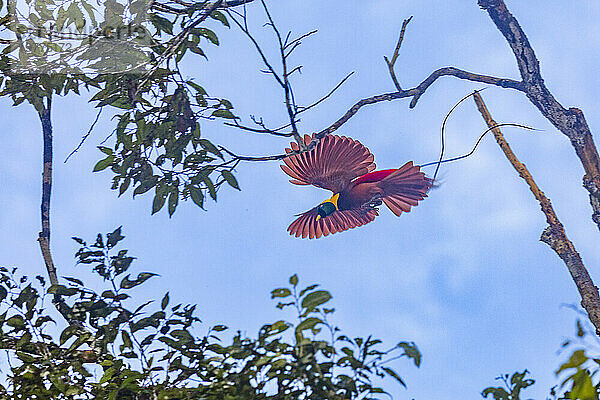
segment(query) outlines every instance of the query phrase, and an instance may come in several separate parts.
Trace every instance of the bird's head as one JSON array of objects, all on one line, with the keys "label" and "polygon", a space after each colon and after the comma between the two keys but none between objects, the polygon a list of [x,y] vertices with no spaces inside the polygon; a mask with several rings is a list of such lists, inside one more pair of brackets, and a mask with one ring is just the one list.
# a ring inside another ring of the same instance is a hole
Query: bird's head
[{"label": "bird's head", "polygon": [[318,215],[317,216],[317,222],[321,218],[327,217],[337,210],[338,210],[337,202],[339,197],[339,193],[335,194],[329,199],[321,203],[317,208]]}]

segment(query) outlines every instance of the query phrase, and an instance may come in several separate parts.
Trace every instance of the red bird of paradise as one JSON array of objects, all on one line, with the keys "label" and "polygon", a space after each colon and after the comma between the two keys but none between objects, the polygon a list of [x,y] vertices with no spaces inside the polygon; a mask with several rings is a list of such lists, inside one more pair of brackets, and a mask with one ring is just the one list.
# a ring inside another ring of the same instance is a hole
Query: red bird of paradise
[{"label": "red bird of paradise", "polygon": [[[433,180],[428,178],[411,160],[399,168],[375,171],[374,155],[358,141],[344,136],[328,135],[323,138],[313,150],[283,158],[285,165],[281,165],[282,170],[292,178],[289,182],[299,185],[313,185],[333,192],[333,196],[312,209],[301,214],[287,229],[291,235],[304,238],[318,238],[366,224],[374,220],[379,214],[377,207],[383,203],[398,217],[403,212],[407,212],[421,200],[426,197],[433,184]],[[292,141],[291,148],[286,149],[287,154],[299,150],[298,144]],[[303,140],[307,146],[313,138],[306,134]]]}]

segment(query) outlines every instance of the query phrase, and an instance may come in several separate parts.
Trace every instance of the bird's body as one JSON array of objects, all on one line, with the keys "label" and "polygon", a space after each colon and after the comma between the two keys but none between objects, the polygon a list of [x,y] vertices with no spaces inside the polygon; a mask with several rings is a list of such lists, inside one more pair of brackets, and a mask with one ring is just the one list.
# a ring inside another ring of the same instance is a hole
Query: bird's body
[{"label": "bird's body", "polygon": [[[345,137],[330,135],[322,139],[316,147],[310,151],[290,156],[284,159],[284,163],[281,167],[291,178],[290,182],[301,185],[312,185],[333,191],[332,198],[302,214],[289,226],[288,231],[297,237],[317,238],[366,224],[374,219],[378,214],[378,206],[384,203],[397,216],[408,211],[426,196],[432,185],[432,180],[426,177],[419,167],[410,162],[397,169],[375,171],[374,158],[370,151],[359,142]],[[297,151],[300,147],[293,142],[288,152]],[[305,144],[311,143],[312,137],[305,135]]]},{"label": "bird's body", "polygon": [[371,172],[359,177],[350,183],[345,190],[341,192],[338,201],[338,210],[347,210],[359,207],[365,204],[370,204],[373,200],[383,198],[384,192],[378,185],[380,181],[395,171],[397,171],[394,169]]}]

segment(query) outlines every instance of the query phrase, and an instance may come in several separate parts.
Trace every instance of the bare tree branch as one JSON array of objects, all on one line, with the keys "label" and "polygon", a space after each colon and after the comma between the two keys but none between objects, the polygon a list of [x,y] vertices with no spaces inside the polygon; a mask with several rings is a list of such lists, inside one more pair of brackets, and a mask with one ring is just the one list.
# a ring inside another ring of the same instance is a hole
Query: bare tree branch
[{"label": "bare tree branch", "polygon": [[255,0],[225,0],[223,3],[222,8],[234,7],[250,3]]},{"label": "bare tree branch", "polygon": [[51,118],[51,101],[48,97],[47,104],[43,104],[43,99],[38,98],[35,105],[42,125],[43,141],[43,162],[42,185],[41,218],[41,224],[42,228],[38,240],[51,284],[56,286],[58,283],[57,275],[50,251],[50,203],[52,183],[53,147],[52,146],[53,136]]},{"label": "bare tree branch", "polygon": [[[413,108],[421,96],[434,81],[443,76],[452,76],[471,81],[492,84],[497,86],[511,88],[521,90],[521,83],[510,79],[500,78],[477,74],[451,67],[445,67],[435,71],[416,87],[410,89],[378,95],[363,99],[359,101],[353,106],[340,118],[331,125],[317,133],[313,139],[314,145],[321,139],[328,134],[332,133],[338,129],[359,111],[363,106],[373,104],[384,101],[389,101],[402,98],[413,97],[409,107]],[[309,149],[314,147],[312,141]]]},{"label": "bare tree branch", "polygon": [[454,76],[458,78],[478,82],[488,83],[503,87],[508,87],[520,90],[520,82],[514,81],[509,79],[499,78],[472,73],[452,67],[446,67],[435,71],[415,88],[382,94],[362,99],[356,103],[341,117],[329,126],[316,133],[307,148],[298,152],[277,155],[253,157],[249,156],[235,156],[244,161],[265,161],[280,160],[288,156],[296,154],[313,149],[318,143],[325,136],[334,132],[351,119],[362,107],[380,102],[412,97],[411,109],[418,99],[435,80],[442,76]]},{"label": "bare tree branch", "polygon": [[416,92],[410,104],[410,108],[414,108],[420,98],[431,85],[439,78],[445,76],[453,76],[460,79],[489,84],[505,88],[509,88],[517,90],[523,91],[523,83],[515,80],[504,78],[500,78],[468,72],[454,67],[444,67],[435,71],[415,88]]},{"label": "bare tree branch", "polygon": [[[179,15],[185,15],[194,10],[198,10],[198,6],[197,3],[178,0],[170,0],[170,2],[178,5],[179,6],[174,6],[167,4],[169,1],[164,2],[158,1],[153,1],[151,4],[151,8],[163,12]],[[228,1],[224,0],[214,9],[225,9],[247,4],[252,2],[255,0],[232,0]],[[213,7],[215,3],[209,3],[204,8],[209,9]]]},{"label": "bare tree branch", "polygon": [[582,299],[581,304],[587,312],[590,320],[596,328],[596,332],[600,336],[600,298],[597,287],[593,283],[587,270],[579,254],[572,243],[567,237],[563,226],[557,217],[550,201],[537,185],[525,165],[519,161],[507,142],[488,110],[480,94],[474,93],[474,100],[487,125],[491,128],[497,142],[507,158],[521,177],[525,180],[534,196],[540,204],[541,210],[545,214],[548,225],[544,230],[540,240],[549,245],[565,263],[577,287]]},{"label": "bare tree branch", "polygon": [[[39,232],[38,240],[39,244],[50,282],[53,285],[59,285],[57,271],[54,264],[50,247],[50,236],[51,232],[50,219],[50,211],[52,187],[53,151],[53,131],[51,117],[52,102],[51,97],[46,97],[34,95],[28,100],[36,110],[41,121],[43,138],[43,161],[42,184],[41,217],[41,232]],[[56,293],[53,298],[52,302],[56,309],[65,319],[68,323],[79,323],[71,321],[70,310],[66,305],[62,296]],[[44,104],[44,98],[47,100]]]},{"label": "bare tree branch", "polygon": [[570,139],[572,145],[585,171],[583,182],[590,195],[590,201],[593,211],[592,220],[600,227],[600,159],[590,131],[582,111],[577,108],[565,109],[554,97],[545,85],[541,75],[538,59],[519,23],[509,11],[502,0],[478,0],[479,6],[486,10],[492,20],[508,42],[515,56],[520,73],[523,81],[521,90],[526,94],[529,99],[552,124]]}]

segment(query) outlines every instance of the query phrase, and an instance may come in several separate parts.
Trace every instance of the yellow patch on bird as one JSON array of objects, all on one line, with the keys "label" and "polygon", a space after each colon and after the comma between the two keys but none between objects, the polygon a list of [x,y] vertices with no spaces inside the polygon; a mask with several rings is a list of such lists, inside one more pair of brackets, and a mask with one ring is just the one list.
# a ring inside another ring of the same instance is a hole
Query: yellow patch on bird
[{"label": "yellow patch on bird", "polygon": [[328,201],[329,201],[335,205],[337,211],[338,210],[339,210],[337,203],[339,197],[339,193],[335,193]]}]

